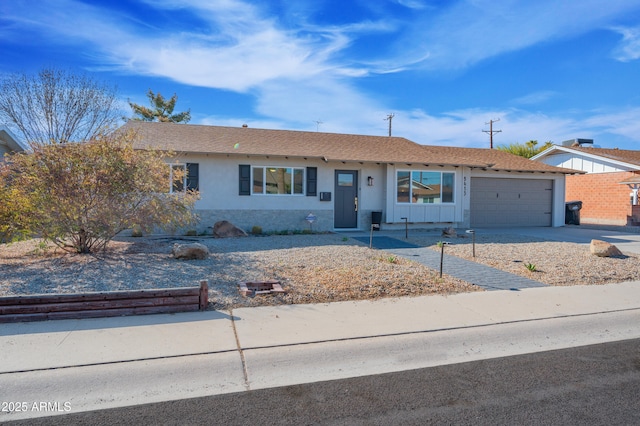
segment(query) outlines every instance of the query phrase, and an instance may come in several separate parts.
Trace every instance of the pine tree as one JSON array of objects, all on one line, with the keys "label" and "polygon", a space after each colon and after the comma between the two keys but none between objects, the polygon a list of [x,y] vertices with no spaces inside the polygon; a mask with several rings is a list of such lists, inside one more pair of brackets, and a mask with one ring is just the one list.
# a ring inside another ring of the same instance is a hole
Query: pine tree
[{"label": "pine tree", "polygon": [[139,121],[150,121],[181,123],[187,123],[191,119],[190,110],[181,113],[173,114],[174,107],[177,101],[177,95],[175,94],[169,99],[165,99],[160,92],[154,93],[150,88],[147,94],[152,108],[145,107],[128,101],[131,107],[135,116],[131,119]]}]

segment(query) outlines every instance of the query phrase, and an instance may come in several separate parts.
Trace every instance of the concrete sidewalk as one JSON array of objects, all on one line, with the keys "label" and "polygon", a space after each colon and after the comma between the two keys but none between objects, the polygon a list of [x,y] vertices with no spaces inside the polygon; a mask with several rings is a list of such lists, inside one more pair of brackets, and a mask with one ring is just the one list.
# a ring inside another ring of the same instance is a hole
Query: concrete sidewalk
[{"label": "concrete sidewalk", "polygon": [[[635,311],[640,319],[640,281],[612,285],[530,288],[517,291],[500,291],[469,293],[446,296],[431,296],[324,304],[279,306],[235,309],[231,312],[214,311],[97,319],[65,320],[26,323],[4,324],[0,328],[0,376],[9,373],[198,355],[236,352],[259,348],[266,348],[447,330],[612,312]],[[630,325],[640,335],[640,320]]]}]

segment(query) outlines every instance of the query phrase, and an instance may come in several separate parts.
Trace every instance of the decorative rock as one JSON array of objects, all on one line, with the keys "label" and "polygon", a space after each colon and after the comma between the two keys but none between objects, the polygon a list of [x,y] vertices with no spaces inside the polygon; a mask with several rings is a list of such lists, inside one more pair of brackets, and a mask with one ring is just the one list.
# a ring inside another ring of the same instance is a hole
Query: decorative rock
[{"label": "decorative rock", "polygon": [[443,237],[452,238],[456,237],[457,235],[457,234],[456,230],[452,227],[448,227],[443,229],[442,234]]},{"label": "decorative rock", "polygon": [[614,245],[604,241],[600,240],[592,239],[590,246],[590,252],[595,255],[599,257],[612,257],[623,256],[622,252]]},{"label": "decorative rock", "polygon": [[245,237],[249,235],[246,232],[240,228],[225,220],[216,222],[213,228],[213,235],[217,238],[240,237]]},{"label": "decorative rock", "polygon": [[179,259],[192,260],[196,259],[199,260],[204,260],[209,256],[209,252],[208,248],[204,245],[199,243],[181,244],[175,243],[172,250],[172,254],[174,258]]},{"label": "decorative rock", "polygon": [[132,229],[131,235],[132,237],[136,237],[138,238],[143,236],[143,233],[141,227],[137,225],[135,225]]}]

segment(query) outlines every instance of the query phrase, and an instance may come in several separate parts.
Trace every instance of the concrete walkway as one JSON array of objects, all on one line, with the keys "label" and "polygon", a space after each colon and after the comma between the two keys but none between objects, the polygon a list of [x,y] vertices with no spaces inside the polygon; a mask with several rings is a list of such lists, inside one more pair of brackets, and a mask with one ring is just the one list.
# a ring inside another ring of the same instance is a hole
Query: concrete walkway
[{"label": "concrete walkway", "polygon": [[[446,246],[443,258],[443,273],[481,287],[486,290],[519,290],[527,288],[545,287],[546,284],[475,262],[463,259],[456,256],[446,255]],[[397,236],[397,232],[386,235],[377,235],[372,238],[372,247],[418,262],[436,271],[440,271],[440,253],[427,247],[421,247],[407,242]],[[356,234],[350,234],[351,238],[368,246],[371,238]]]},{"label": "concrete walkway", "polygon": [[[519,290],[527,288],[545,287],[546,284],[517,275],[500,270],[475,262],[463,259],[456,256],[447,255],[445,246],[445,253],[443,257],[443,273],[465,281],[478,286],[486,290]],[[440,253],[428,248],[409,248],[405,249],[394,249],[390,250],[391,253],[416,261],[434,270],[439,271],[440,265]]]},{"label": "concrete walkway", "polygon": [[[475,229],[476,235],[499,234],[512,234],[528,236],[544,240],[575,243],[589,245],[592,239],[607,241],[615,245],[624,253],[640,254],[640,230],[635,227],[631,231],[625,227],[609,227],[599,228],[595,226],[565,226],[563,227],[525,227],[485,228]],[[519,290],[527,288],[545,287],[546,284],[471,261],[454,256],[446,255],[446,246],[443,263],[443,273],[479,286],[487,290]],[[378,231],[373,233],[372,247],[378,249],[419,262],[436,271],[440,271],[440,253],[431,249],[417,246],[406,241],[404,231]],[[370,242],[370,233],[362,232],[348,232],[342,233],[368,246]],[[441,233],[441,230],[427,231],[438,237]],[[410,231],[423,233],[426,231]]]}]

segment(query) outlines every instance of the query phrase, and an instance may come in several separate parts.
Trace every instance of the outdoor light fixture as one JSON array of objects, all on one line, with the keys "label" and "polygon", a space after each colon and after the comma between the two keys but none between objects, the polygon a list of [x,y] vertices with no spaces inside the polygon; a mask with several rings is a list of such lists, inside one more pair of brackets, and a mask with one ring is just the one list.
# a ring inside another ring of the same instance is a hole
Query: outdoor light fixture
[{"label": "outdoor light fixture", "polygon": [[368,185],[369,186],[373,186],[374,184],[374,178],[370,176],[369,175],[367,179]]}]

